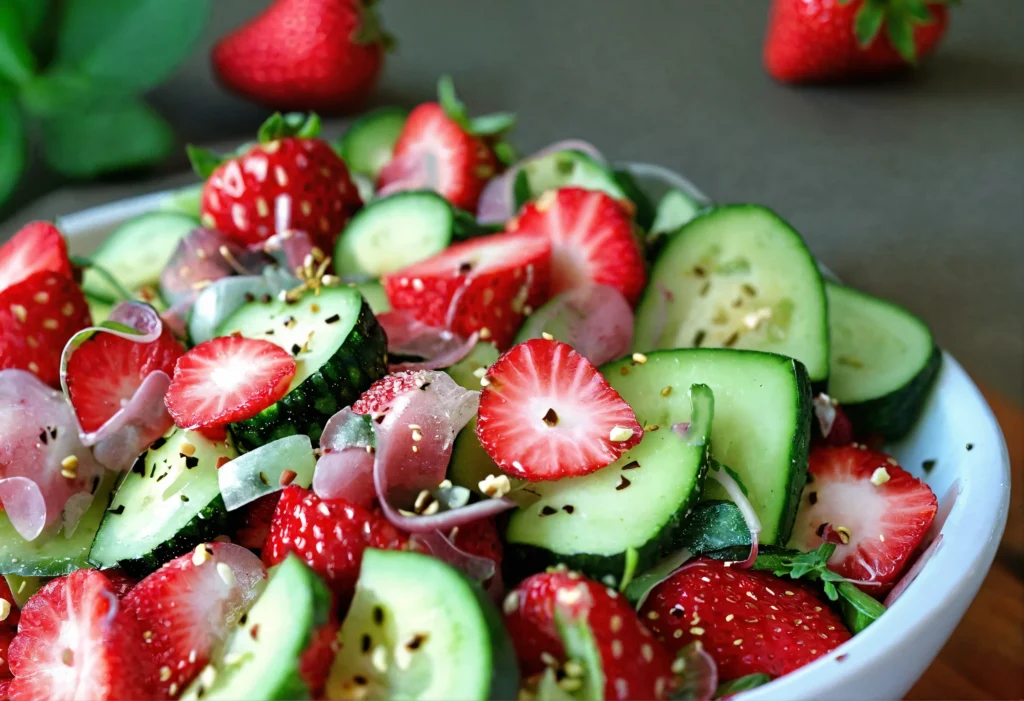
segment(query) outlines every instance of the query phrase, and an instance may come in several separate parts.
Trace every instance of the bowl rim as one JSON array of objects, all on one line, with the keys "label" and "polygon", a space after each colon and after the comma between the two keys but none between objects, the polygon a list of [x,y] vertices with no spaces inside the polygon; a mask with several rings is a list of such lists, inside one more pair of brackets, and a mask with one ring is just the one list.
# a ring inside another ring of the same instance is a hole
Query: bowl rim
[{"label": "bowl rim", "polygon": [[[1010,460],[1002,431],[986,400],[960,364],[947,352],[943,351],[942,367],[931,402],[943,387],[959,396],[963,415],[971,417],[979,435],[971,435],[977,449],[970,474],[963,474],[963,462],[956,468],[959,492],[955,506],[942,530],[943,544],[884,617],[836,649],[809,664],[762,687],[743,693],[745,701],[779,698],[825,698],[837,688],[848,688],[857,682],[857,677],[884,661],[897,648],[916,637],[932,617],[939,616],[967,587],[980,585],[995,556],[1005,525],[1010,503]],[[151,211],[178,189],[169,189],[99,205],[60,217],[58,222],[68,239],[110,228],[131,217]],[[662,166],[639,163],[620,164],[635,175],[659,178],[709,204],[711,200],[687,179]],[[955,532],[947,532],[950,524],[959,527]],[[822,266],[826,276],[832,273]]]}]

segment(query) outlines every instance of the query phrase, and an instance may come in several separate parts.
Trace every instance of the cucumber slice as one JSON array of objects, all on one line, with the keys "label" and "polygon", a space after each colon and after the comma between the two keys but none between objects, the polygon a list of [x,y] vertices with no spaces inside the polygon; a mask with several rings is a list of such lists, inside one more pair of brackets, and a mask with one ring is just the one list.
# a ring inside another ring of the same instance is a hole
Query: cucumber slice
[{"label": "cucumber slice", "polygon": [[58,577],[89,566],[88,557],[89,550],[105,513],[116,478],[115,473],[107,473],[96,485],[93,501],[70,535],[66,535],[63,529],[50,535],[43,535],[32,541],[26,541],[13,529],[6,515],[0,512],[0,573],[25,576]]},{"label": "cucumber slice", "polygon": [[184,214],[194,218],[198,221],[201,213],[201,201],[202,191],[205,183],[198,183],[172,191],[158,206],[159,210]]},{"label": "cucumber slice", "polygon": [[[503,473],[482,446],[476,434],[476,427],[477,417],[474,415],[467,424],[458,434],[454,443],[447,473],[448,479],[456,486],[464,487],[479,495],[483,495],[478,484],[489,475],[499,476]],[[513,484],[517,483],[516,478],[510,478]]]},{"label": "cucumber slice", "polygon": [[491,342],[478,342],[466,357],[444,370],[458,384],[464,388],[470,390],[478,391],[482,388],[480,381],[482,374],[481,369],[486,370],[498,359],[499,353],[497,349]]},{"label": "cucumber slice", "polygon": [[113,309],[114,304],[104,301],[98,300],[86,295],[85,297],[90,313],[94,325],[99,325],[108,318]]},{"label": "cucumber slice", "polygon": [[517,695],[519,676],[515,655],[500,615],[481,589],[445,562],[419,553],[368,549],[364,553],[356,593],[340,633],[341,646],[327,682],[328,698],[458,699],[512,699]]},{"label": "cucumber slice", "polygon": [[[762,523],[761,542],[769,544],[788,542],[806,475],[812,411],[810,386],[805,367],[789,358],[774,354],[716,349],[658,351],[650,354],[642,365],[625,358],[601,367],[606,379],[635,410],[640,424],[666,426],[689,421],[690,407],[684,389],[696,383],[708,384],[715,396],[715,418],[711,436],[713,457],[737,472]],[[703,498],[725,500],[729,497],[717,483],[708,483]]]},{"label": "cucumber slice", "polygon": [[626,196],[633,204],[635,209],[633,217],[639,227],[644,231],[649,231],[653,223],[656,211],[652,201],[637,182],[630,170],[623,168],[616,168],[613,172],[613,177]]},{"label": "cucumber slice", "polygon": [[823,279],[813,258],[798,233],[772,211],[756,205],[732,205],[715,208],[697,217],[668,239],[652,269],[649,284],[637,309],[634,350],[645,351],[670,348],[717,347],[758,350],[783,354],[801,360],[814,383],[827,379],[829,368],[829,348],[827,307]]},{"label": "cucumber slice", "polygon": [[614,173],[607,167],[582,152],[571,150],[550,153],[524,162],[516,178],[514,189],[516,210],[526,202],[535,198],[547,190],[568,187],[576,187],[604,192],[616,199],[627,199],[627,194],[616,179]]},{"label": "cucumber slice", "polygon": [[299,673],[299,661],[318,629],[328,622],[331,612],[331,594],[320,578],[294,554],[289,554],[278,566],[272,569],[266,587],[250,610],[240,619],[239,626],[231,634],[219,659],[213,666],[214,674],[202,673],[181,695],[182,700],[245,700],[310,699],[310,691]]},{"label": "cucumber slice", "polygon": [[4,577],[11,592],[15,603],[20,610],[27,602],[48,580],[37,576],[28,576],[28,577],[12,574],[6,574]]},{"label": "cucumber slice", "polygon": [[157,441],[139,459],[118,487],[99,527],[88,558],[99,568],[120,567],[134,574],[143,575],[154,570],[164,563],[225,532],[227,523],[227,513],[220,495],[218,480],[218,465],[238,455],[229,442],[213,442],[196,432],[175,429],[170,435]]},{"label": "cucumber slice", "polygon": [[[708,441],[711,431],[714,398],[707,386],[695,385],[691,391],[695,410],[691,427],[692,439],[683,439],[666,424],[664,430],[648,431],[639,445],[630,450],[616,462],[589,475],[530,484],[529,489],[542,497],[530,506],[513,512],[508,523],[506,561],[513,576],[530,574],[558,561],[598,579],[622,577],[628,550],[638,553],[637,570],[647,570],[669,551],[688,511],[698,501],[702,479],[708,465]],[[639,417],[655,414],[660,395],[656,392],[648,396],[635,392],[631,404]],[[686,400],[687,391],[678,392]]]},{"label": "cucumber slice", "polygon": [[372,313],[377,316],[391,311],[391,305],[383,286],[377,281],[370,281],[356,284],[356,287],[369,305]]},{"label": "cucumber slice", "polygon": [[386,375],[386,336],[357,289],[344,286],[319,288],[319,295],[310,289],[294,303],[277,298],[255,300],[242,306],[223,323],[217,334],[223,336],[237,332],[246,337],[267,340],[296,355],[297,370],[286,396],[254,417],[229,425],[239,449],[249,450],[283,437],[303,433],[317,442],[327,420],[342,408],[351,404],[375,381]]},{"label": "cucumber slice", "polygon": [[655,218],[650,230],[652,236],[674,232],[692,220],[705,205],[679,189],[672,189],[667,192],[658,203]]},{"label": "cucumber slice", "polygon": [[376,180],[381,169],[391,160],[394,146],[405,124],[408,114],[407,110],[396,107],[383,107],[371,111],[356,119],[340,139],[338,148],[341,156],[351,171],[364,175]]},{"label": "cucumber slice", "polygon": [[409,191],[397,193],[369,203],[351,219],[336,244],[334,262],[336,272],[345,278],[379,277],[428,258],[443,250],[451,243],[456,223],[456,216],[452,206],[442,197],[433,191]]},{"label": "cucumber slice", "polygon": [[[151,301],[157,294],[160,273],[172,256],[180,240],[200,223],[196,219],[183,213],[158,211],[141,215],[124,223],[111,233],[91,258],[92,262],[108,271],[127,290],[133,293],[140,292],[144,301]],[[105,278],[88,268],[83,275],[82,291],[96,300],[116,303],[121,298],[118,292]]]},{"label": "cucumber slice", "polygon": [[894,304],[831,282],[826,284],[830,309],[830,326],[832,350],[828,393],[840,403],[859,433],[879,433],[889,440],[897,440],[907,434],[916,421],[940,370],[941,354],[927,325],[916,316]]}]

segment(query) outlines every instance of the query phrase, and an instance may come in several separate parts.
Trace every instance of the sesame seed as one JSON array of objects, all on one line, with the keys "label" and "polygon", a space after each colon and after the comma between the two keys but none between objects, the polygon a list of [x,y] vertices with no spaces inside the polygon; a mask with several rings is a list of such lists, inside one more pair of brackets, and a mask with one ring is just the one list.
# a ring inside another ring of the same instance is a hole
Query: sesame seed
[{"label": "sesame seed", "polygon": [[672,386],[666,386],[660,391],[661,396],[666,397],[670,394],[672,390]]},{"label": "sesame seed", "polygon": [[159,675],[160,681],[164,682],[170,679],[172,671],[170,667],[165,665],[161,667],[159,671]]},{"label": "sesame seed", "polygon": [[728,622],[732,621],[735,617],[734,614],[729,614],[725,617],[725,621]]},{"label": "sesame seed", "polygon": [[890,481],[890,475],[887,469],[883,466],[875,469],[872,474],[870,480],[875,487],[881,486]]},{"label": "sesame seed", "polygon": [[510,615],[519,609],[520,597],[518,591],[513,590],[504,599],[502,608],[506,615]]},{"label": "sesame seed", "polygon": [[542,332],[541,336],[544,340],[553,341],[554,339],[553,335],[547,332]]},{"label": "sesame seed", "polygon": [[480,381],[481,386],[485,387],[489,385],[490,384],[490,380],[486,377],[482,377],[481,376]]},{"label": "sesame seed", "polygon": [[508,476],[503,474],[496,476],[490,473],[486,478],[478,483],[479,490],[488,496],[495,498],[500,498],[506,495],[511,489],[511,484]]},{"label": "sesame seed", "polygon": [[61,466],[66,469],[72,471],[77,470],[79,464],[79,460],[77,456],[73,455],[69,455],[61,461]]},{"label": "sesame seed", "polygon": [[646,355],[642,353],[637,352],[632,354],[632,361],[636,364],[641,364],[641,365],[646,363],[648,359]]},{"label": "sesame seed", "polygon": [[625,427],[616,425],[611,430],[609,434],[609,439],[613,442],[624,442],[630,440],[633,435],[632,429]]},{"label": "sesame seed", "polygon": [[196,446],[191,443],[187,441],[183,441],[180,446],[179,450],[181,454],[190,457],[194,456],[196,450]]},{"label": "sesame seed", "polygon": [[200,673],[198,677],[200,684],[204,687],[211,688],[216,678],[217,671],[212,664],[206,666]]},{"label": "sesame seed", "polygon": [[9,617],[11,610],[11,604],[8,600],[0,598],[0,621],[5,621]]},{"label": "sesame seed", "polygon": [[613,639],[611,645],[611,649],[613,657],[617,659],[621,658],[624,651],[623,645],[621,641],[617,639]]},{"label": "sesame seed", "polygon": [[691,627],[689,631],[692,635],[696,636],[700,636],[704,634],[705,630],[700,627]]},{"label": "sesame seed", "polygon": [[650,644],[644,643],[641,647],[641,653],[644,659],[648,662],[652,662],[654,658],[654,651]]},{"label": "sesame seed", "polygon": [[27,319],[27,311],[25,307],[18,304],[14,304],[10,306],[11,311],[19,322],[24,323]]},{"label": "sesame seed", "polygon": [[617,632],[622,629],[623,622],[621,616],[617,615],[613,615],[610,620],[610,628],[612,632]]},{"label": "sesame seed", "polygon": [[738,646],[742,645],[743,641],[742,639],[737,639],[733,641],[733,645]]},{"label": "sesame seed", "polygon": [[473,371],[473,375],[478,378],[483,378],[487,371],[487,368],[481,367]]},{"label": "sesame seed", "polygon": [[61,475],[67,479],[72,480],[77,478],[77,472],[65,469],[61,469]]},{"label": "sesame seed", "polygon": [[200,543],[194,550],[192,558],[192,562],[194,566],[200,566],[210,559],[210,553],[205,543]]},{"label": "sesame seed", "polygon": [[235,587],[236,581],[233,571],[230,566],[223,562],[219,562],[216,566],[216,571],[225,584],[229,587]]},{"label": "sesame seed", "polygon": [[421,431],[417,429],[413,429],[411,436],[413,441],[422,441],[423,435]]}]

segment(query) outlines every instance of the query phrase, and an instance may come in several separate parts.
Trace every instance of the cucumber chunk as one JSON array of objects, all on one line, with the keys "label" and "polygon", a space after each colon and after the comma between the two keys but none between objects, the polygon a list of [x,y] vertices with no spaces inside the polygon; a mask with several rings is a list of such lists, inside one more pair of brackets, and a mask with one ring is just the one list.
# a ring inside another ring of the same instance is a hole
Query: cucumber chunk
[{"label": "cucumber chunk", "polygon": [[692,220],[705,205],[682,191],[675,188],[667,192],[658,203],[655,218],[650,230],[650,235],[666,234],[677,230]]},{"label": "cucumber chunk", "polygon": [[368,281],[370,282],[357,283],[356,287],[369,305],[372,313],[378,315],[386,313],[392,310],[390,302],[382,285],[377,281]]},{"label": "cucumber chunk", "polygon": [[269,341],[296,355],[297,370],[285,397],[253,417],[230,425],[230,429],[240,449],[249,450],[286,436],[304,433],[317,442],[327,420],[342,408],[351,404],[372,383],[386,374],[386,336],[357,288],[343,286],[321,288],[318,295],[310,289],[293,303],[279,298],[257,299],[241,307],[223,323],[217,334],[222,336],[237,332],[246,337]]},{"label": "cucumber chunk", "polygon": [[202,190],[206,183],[202,182],[180,188],[169,193],[166,198],[162,200],[158,206],[161,211],[181,213],[194,218],[198,221],[201,213],[201,206]]},{"label": "cucumber chunk", "polygon": [[649,285],[637,309],[634,342],[635,350],[646,351],[670,348],[717,347],[757,350],[784,354],[802,361],[814,383],[827,379],[829,368],[829,343],[826,299],[823,280],[814,259],[797,232],[770,210],[756,205],[732,205],[714,208],[692,220],[669,238],[652,268]]},{"label": "cucumber chunk", "polygon": [[832,351],[828,391],[840,404],[860,434],[879,433],[889,440],[897,440],[907,434],[918,418],[941,367],[941,354],[927,325],[916,316],[896,305],[844,286],[828,282],[826,286],[830,308],[830,324]]},{"label": "cucumber chunk", "polygon": [[58,577],[88,566],[88,552],[106,511],[112,489],[116,480],[116,475],[109,472],[97,482],[92,503],[69,536],[63,529],[51,534],[44,534],[32,541],[26,541],[16,532],[5,514],[0,511],[0,573],[27,576]]},{"label": "cucumber chunk", "polygon": [[485,370],[498,360],[499,352],[492,342],[478,342],[466,357],[444,370],[454,381],[465,389],[477,391],[481,389],[480,381],[482,376],[481,369]]},{"label": "cucumber chunk", "polygon": [[134,574],[143,575],[200,544],[226,532],[227,516],[218,484],[218,464],[236,457],[237,453],[229,442],[212,442],[197,432],[175,429],[169,436],[159,439],[142,455],[118,487],[99,527],[88,558],[99,568],[120,567]]},{"label": "cucumber chunk", "polygon": [[181,695],[182,700],[243,700],[310,699],[310,690],[299,673],[299,661],[318,629],[328,622],[331,612],[331,594],[320,578],[294,554],[289,554],[278,566],[272,569],[266,587],[250,610],[240,619],[238,627],[232,632],[218,661],[214,663],[215,675],[201,674]]},{"label": "cucumber chunk", "polygon": [[364,553],[356,593],[341,631],[341,647],[327,682],[328,698],[458,699],[475,700],[516,698],[519,677],[515,655],[500,615],[480,587],[442,561],[419,553],[368,549]]},{"label": "cucumber chunk", "polygon": [[[158,211],[141,215],[126,222],[113,231],[100,246],[91,258],[92,262],[109,272],[128,292],[139,293],[144,302],[156,298],[160,274],[174,252],[180,240],[199,224],[198,220],[183,213]],[[120,294],[109,282],[94,270],[88,268],[83,275],[82,288],[87,295],[99,301],[114,303],[120,300]]]},{"label": "cucumber chunk", "polygon": [[408,114],[407,110],[397,107],[383,107],[371,111],[356,119],[340,139],[338,147],[341,156],[350,170],[376,180],[380,171],[392,158],[394,146],[405,124]]},{"label": "cucumber chunk", "polygon": [[[626,358],[601,367],[606,379],[634,409],[641,425],[669,426],[690,420],[690,405],[684,389],[696,383],[708,384],[715,396],[715,412],[711,438],[713,458],[737,472],[762,523],[761,543],[786,543],[790,534],[806,477],[812,411],[810,385],[804,366],[790,358],[774,354],[718,349],[662,350],[649,354],[643,365]],[[728,500],[728,495],[717,483],[708,483],[702,498]]]},{"label": "cucumber chunk", "polygon": [[514,189],[516,209],[526,202],[535,198],[547,190],[574,187],[604,192],[616,199],[627,199],[627,194],[609,168],[582,152],[571,150],[550,153],[524,162],[516,178]]}]

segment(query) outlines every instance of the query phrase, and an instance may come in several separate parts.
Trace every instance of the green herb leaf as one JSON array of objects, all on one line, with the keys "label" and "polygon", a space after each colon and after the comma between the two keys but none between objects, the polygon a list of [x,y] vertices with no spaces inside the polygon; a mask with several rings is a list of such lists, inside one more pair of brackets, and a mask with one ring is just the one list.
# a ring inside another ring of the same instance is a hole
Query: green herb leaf
[{"label": "green herb leaf", "polygon": [[26,37],[30,42],[35,37],[48,13],[51,5],[51,0],[9,0],[9,4],[17,8],[21,18],[22,24]]},{"label": "green herb leaf", "polygon": [[129,99],[105,108],[82,113],[67,113],[43,120],[44,154],[49,164],[58,172],[71,177],[87,178],[110,172],[153,164],[165,158],[173,149],[174,137],[166,121],[147,105],[136,99]]},{"label": "green herb leaf", "polygon": [[679,535],[673,541],[673,545],[685,548],[695,555],[699,555],[735,546],[750,546],[750,532],[741,512],[733,502],[713,500],[701,503],[683,521]]},{"label": "green herb leaf", "polygon": [[639,610],[652,589],[666,579],[694,556],[689,550],[683,548],[667,556],[644,573],[634,578],[627,586],[624,593],[629,601]]},{"label": "green herb leaf", "polygon": [[226,160],[225,157],[210,150],[194,146],[190,144],[186,146],[186,153],[194,170],[201,178],[206,179]]},{"label": "green herb leaf", "polygon": [[514,147],[509,143],[504,140],[494,144],[492,148],[499,162],[506,166],[510,166],[518,160],[518,156]]},{"label": "green herb leaf", "polygon": [[719,685],[714,698],[720,698],[756,688],[770,682],[772,678],[768,675],[763,673],[755,673],[732,680]]},{"label": "green herb leaf", "polygon": [[303,138],[314,138],[320,134],[321,122],[319,116],[315,113],[290,113],[283,115],[279,113],[275,113],[262,124],[258,132],[258,142],[262,144],[284,138],[294,137]]},{"label": "green herb leaf", "polygon": [[838,586],[838,592],[840,607],[845,623],[852,633],[859,633],[880,617],[887,609],[884,605],[849,582],[841,582]]},{"label": "green herb leaf", "polygon": [[51,71],[44,75],[36,76],[21,87],[20,100],[25,109],[36,118],[53,117],[72,112],[82,113],[95,109],[97,105],[104,106],[112,102],[120,102],[124,100],[124,93],[112,87],[97,84],[95,80],[88,76],[74,71]]},{"label": "green herb leaf", "polygon": [[603,701],[605,681],[600,653],[587,619],[583,616],[574,617],[557,605],[554,617],[557,630],[561,638],[567,659],[583,667],[582,686],[573,696],[581,701]]},{"label": "green herb leaf", "polygon": [[515,125],[517,117],[514,113],[508,112],[502,112],[482,116],[471,119],[469,123],[469,132],[475,135],[482,136],[492,136],[499,135],[509,130]]},{"label": "green herb leaf", "polygon": [[465,105],[457,96],[454,87],[453,81],[450,75],[442,75],[438,82],[438,102],[447,116],[458,124],[464,130],[469,131],[470,125],[467,110]]},{"label": "green herb leaf", "polygon": [[547,667],[544,672],[538,685],[535,696],[535,701],[575,701],[575,697],[558,684],[556,672],[553,668]]},{"label": "green herb leaf", "polygon": [[12,3],[2,2],[0,6],[0,78],[5,78],[15,84],[20,85],[26,82],[33,74],[36,68],[35,59],[28,45],[28,33],[19,8]]},{"label": "green herb leaf", "polygon": [[623,575],[618,588],[620,592],[625,592],[627,588],[632,581],[635,574],[639,558],[637,550],[632,547],[627,547],[625,554],[625,562]]},{"label": "green herb leaf", "polygon": [[0,87],[0,205],[2,205],[13,192],[20,179],[25,167],[26,141],[22,119],[13,95]]},{"label": "green herb leaf", "polygon": [[189,54],[193,44],[200,36],[210,9],[210,0],[67,0],[59,32],[55,64],[61,68],[73,67],[101,82],[115,84],[123,92],[136,92],[155,87],[168,77],[179,62]]},{"label": "green herb leaf", "polygon": [[925,1],[926,0],[905,0],[907,11],[916,23],[923,24],[929,24],[935,20]]},{"label": "green herb leaf", "polygon": [[901,7],[900,11],[891,10],[887,13],[886,20],[887,35],[892,45],[904,60],[911,64],[916,64],[917,60],[914,38],[913,26],[907,13]]}]

